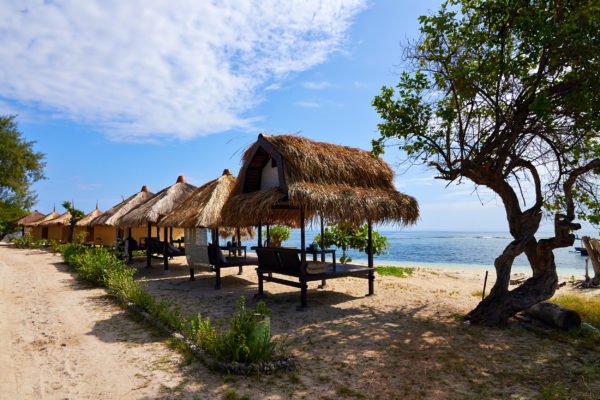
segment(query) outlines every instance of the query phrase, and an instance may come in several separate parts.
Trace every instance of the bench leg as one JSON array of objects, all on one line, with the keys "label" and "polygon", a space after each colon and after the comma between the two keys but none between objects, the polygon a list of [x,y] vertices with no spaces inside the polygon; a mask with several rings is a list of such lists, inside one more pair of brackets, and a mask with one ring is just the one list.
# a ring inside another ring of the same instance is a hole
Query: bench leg
[{"label": "bench leg", "polygon": [[254,298],[264,298],[263,283],[264,282],[263,278],[263,274],[257,270],[258,280],[258,293],[254,295]]},{"label": "bench leg", "polygon": [[307,282],[302,280],[300,281],[301,289],[301,304],[297,309],[298,311],[302,311],[306,309],[308,307],[307,302]]},{"label": "bench leg", "polygon": [[215,289],[221,289],[221,280],[220,271],[220,267],[215,267],[216,277],[216,282]]},{"label": "bench leg", "polygon": [[243,267],[241,265],[239,266],[238,267],[238,274],[236,275],[242,275],[243,271]]},{"label": "bench leg", "polygon": [[374,283],[375,279],[374,272],[372,271],[369,272],[368,281],[368,292],[367,296],[373,296],[374,294]]},{"label": "bench leg", "polygon": [[319,289],[323,289],[327,288],[326,279],[323,279],[321,283],[322,284],[318,286]]},{"label": "bench leg", "polygon": [[194,273],[194,269],[192,268],[190,268],[190,279],[188,280],[193,281],[195,280]]}]

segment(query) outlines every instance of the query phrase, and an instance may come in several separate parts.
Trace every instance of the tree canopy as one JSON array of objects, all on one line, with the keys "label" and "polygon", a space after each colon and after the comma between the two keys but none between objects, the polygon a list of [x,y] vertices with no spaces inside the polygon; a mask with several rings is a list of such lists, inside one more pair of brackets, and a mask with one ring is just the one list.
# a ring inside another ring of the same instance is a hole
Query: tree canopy
[{"label": "tree canopy", "polygon": [[30,189],[33,183],[44,178],[43,170],[45,166],[43,160],[44,154],[34,151],[34,141],[26,141],[19,130],[15,121],[15,116],[0,116],[0,215],[1,233],[6,233],[9,223],[25,215],[36,200],[36,194]]},{"label": "tree canopy", "polygon": [[[408,71],[402,73],[397,88],[385,87],[372,103],[384,121],[379,126],[380,136],[372,142],[374,155],[382,154],[386,147],[392,145],[403,149],[410,164],[424,164],[435,170],[438,179],[461,183],[465,178],[496,193],[504,203],[510,232],[515,239],[495,262],[498,279],[489,297],[469,315],[473,321],[491,324],[501,323],[516,312],[550,297],[554,292],[557,279],[552,249],[573,245],[574,236],[570,232],[581,227],[573,221],[578,217],[599,224],[600,123],[600,1],[510,0],[449,0],[433,15],[420,17],[421,39],[405,47]],[[513,259],[524,251],[532,267],[534,275],[520,287],[508,292],[508,281]],[[555,219],[555,237],[537,240],[535,237],[544,211]]]}]

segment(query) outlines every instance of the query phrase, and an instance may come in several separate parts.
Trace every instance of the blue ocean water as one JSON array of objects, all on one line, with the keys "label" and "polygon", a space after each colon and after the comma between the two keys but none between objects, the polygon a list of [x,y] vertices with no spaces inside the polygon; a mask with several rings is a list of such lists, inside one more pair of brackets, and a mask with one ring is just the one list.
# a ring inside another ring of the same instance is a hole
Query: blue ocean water
[{"label": "blue ocean water", "polygon": [[[375,257],[376,265],[428,266],[435,267],[487,268],[494,271],[494,260],[513,239],[508,233],[490,232],[452,232],[430,231],[379,231],[382,235],[387,237],[390,247],[388,248],[389,254]],[[573,275],[579,278],[585,275],[585,258],[571,248],[556,249],[554,253],[558,272],[563,275]],[[522,255],[515,260],[512,271],[519,272],[531,272],[526,256]],[[300,230],[293,230],[290,239],[284,242],[283,246],[291,246],[300,247]],[[366,255],[351,249],[348,253],[354,261],[363,262],[367,261]],[[307,231],[306,236],[307,246],[319,232]],[[540,233],[537,238],[550,237],[551,233]],[[340,249],[336,254],[338,258],[342,254]],[[253,246],[257,243],[246,243]]]}]

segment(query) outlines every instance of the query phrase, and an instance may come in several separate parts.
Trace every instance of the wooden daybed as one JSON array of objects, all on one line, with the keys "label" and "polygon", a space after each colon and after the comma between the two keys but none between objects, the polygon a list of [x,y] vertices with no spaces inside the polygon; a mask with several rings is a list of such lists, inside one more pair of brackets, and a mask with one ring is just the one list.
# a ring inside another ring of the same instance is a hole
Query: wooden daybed
[{"label": "wooden daybed", "polygon": [[[301,261],[301,250],[295,249],[272,247],[256,247],[256,251],[258,258],[258,266],[257,270],[258,278],[258,296],[263,296],[263,281],[268,281],[295,287],[300,288],[301,292],[301,308],[307,307],[307,291],[308,287],[307,282],[314,281],[327,281],[325,280],[351,276],[374,280],[374,269],[367,266],[348,264],[337,264],[335,261],[335,254],[332,262],[314,261]],[[271,274],[278,274],[290,277],[296,277],[298,281],[275,277]],[[369,294],[372,294],[372,284],[369,285],[370,290]]]},{"label": "wooden daybed", "polygon": [[221,289],[221,268],[238,267],[239,269],[239,273],[241,274],[243,266],[252,265],[258,265],[258,258],[254,257],[238,256],[232,255],[224,256],[219,246],[212,243],[208,245],[208,250],[209,262],[212,266],[212,270],[216,273],[216,280],[215,289]]}]

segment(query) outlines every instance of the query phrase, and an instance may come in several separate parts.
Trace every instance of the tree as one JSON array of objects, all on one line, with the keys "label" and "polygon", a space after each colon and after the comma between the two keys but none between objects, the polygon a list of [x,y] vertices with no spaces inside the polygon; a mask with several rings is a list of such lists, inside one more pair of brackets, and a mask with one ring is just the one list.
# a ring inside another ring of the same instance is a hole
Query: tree
[{"label": "tree", "polygon": [[[347,223],[340,222],[338,223],[329,223],[324,231],[324,247],[334,246],[342,249],[342,255],[340,258],[340,263],[344,264],[352,261],[352,258],[346,255],[346,251],[350,249],[355,249],[365,253],[368,245],[368,227],[366,224],[360,227],[357,227]],[[386,237],[382,236],[377,232],[372,231],[372,244],[374,253],[378,255],[388,254],[386,248],[390,245]],[[320,245],[321,241],[321,235],[319,234],[313,240]]]},{"label": "tree", "polygon": [[67,201],[62,202],[62,207],[66,209],[71,215],[70,222],[70,226],[68,240],[69,244],[73,242],[74,230],[76,223],[85,217],[84,212],[75,208],[74,209],[74,205]]},{"label": "tree", "polygon": [[19,130],[15,121],[15,116],[0,116],[0,237],[14,230],[10,223],[25,215],[36,200],[36,196],[30,187],[33,183],[44,178],[43,170],[45,166],[43,160],[44,154],[34,151],[33,146],[36,142],[32,141],[26,141]]},{"label": "tree", "polygon": [[[473,323],[496,325],[505,323],[512,315],[552,296],[558,279],[552,250],[573,245],[574,235],[570,232],[581,228],[575,217],[600,222],[600,207],[598,203],[598,177],[600,170],[600,7],[599,1],[511,0],[448,0],[435,15],[420,17],[421,39],[406,46],[406,62],[413,69],[401,74],[397,90],[385,86],[372,103],[384,121],[378,125],[380,136],[372,142],[374,156],[383,153],[386,146],[393,145],[403,150],[409,165],[423,164],[433,169],[439,179],[459,183],[469,180],[476,185],[491,189],[503,202],[510,232],[514,239],[495,261],[497,279],[489,296],[466,316]],[[508,288],[513,259],[524,252],[533,270],[532,277],[510,292]],[[544,213],[554,219],[554,237],[540,239],[535,238]]]}]

